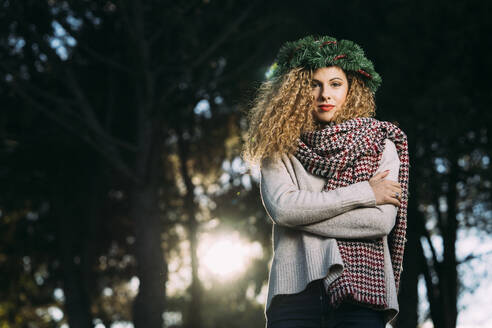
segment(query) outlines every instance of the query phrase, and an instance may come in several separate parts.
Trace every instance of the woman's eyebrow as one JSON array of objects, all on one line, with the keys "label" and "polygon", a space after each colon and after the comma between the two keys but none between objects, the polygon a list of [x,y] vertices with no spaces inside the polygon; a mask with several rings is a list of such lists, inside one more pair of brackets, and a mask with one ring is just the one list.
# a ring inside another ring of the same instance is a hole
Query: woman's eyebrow
[{"label": "woman's eyebrow", "polygon": [[[332,81],[337,79],[343,81],[343,79],[339,77],[336,77],[332,78],[328,81]],[[316,82],[320,82],[320,83],[322,82],[318,80],[313,78],[312,81]]]}]

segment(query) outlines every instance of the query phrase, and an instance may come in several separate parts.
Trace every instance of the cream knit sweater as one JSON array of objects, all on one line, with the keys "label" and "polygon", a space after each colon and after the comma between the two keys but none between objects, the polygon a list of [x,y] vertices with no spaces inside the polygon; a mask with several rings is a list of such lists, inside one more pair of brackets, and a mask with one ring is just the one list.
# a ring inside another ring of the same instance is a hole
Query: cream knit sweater
[{"label": "cream knit sweater", "polygon": [[[343,262],[335,238],[354,238],[367,239],[383,237],[384,243],[386,293],[388,307],[384,310],[386,322],[393,321],[399,311],[396,291],[387,238],[395,223],[398,208],[392,204],[376,205],[375,195],[368,181],[360,182],[328,191],[321,191],[325,182],[324,178],[308,173],[295,156],[283,154],[277,162],[267,159],[261,163],[261,173],[260,188],[263,204],[273,223],[273,256],[270,267],[267,302],[265,308],[265,316],[274,296],[278,294],[289,294],[298,293],[305,289],[309,282],[318,279],[324,279],[325,288],[343,272]],[[376,173],[390,169],[386,179],[397,181],[400,163],[394,143],[387,138],[380,165]]]}]

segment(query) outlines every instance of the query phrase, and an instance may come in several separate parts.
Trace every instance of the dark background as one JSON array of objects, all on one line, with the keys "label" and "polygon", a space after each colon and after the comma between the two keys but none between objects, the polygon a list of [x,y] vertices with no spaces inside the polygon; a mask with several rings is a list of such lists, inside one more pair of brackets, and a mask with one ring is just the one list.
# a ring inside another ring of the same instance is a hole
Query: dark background
[{"label": "dark background", "polygon": [[[407,241],[397,327],[415,327],[427,320],[437,327],[456,327],[459,313],[466,310],[486,319],[486,303],[459,301],[491,285],[485,263],[490,263],[491,201],[491,122],[490,1],[235,1],[231,0],[113,1],[1,0],[0,5],[0,267],[0,327],[8,327],[212,327],[263,327],[263,306],[271,249],[271,221],[266,217],[259,196],[255,171],[248,171],[239,158],[246,124],[245,115],[254,93],[282,43],[310,34],[327,35],[360,43],[384,80],[376,95],[377,119],[395,122],[408,134],[411,165]],[[262,256],[252,257],[242,271],[227,279],[201,274],[200,249],[212,246],[199,244],[204,235],[222,234],[240,242],[235,232],[250,243],[262,246]],[[185,278],[179,287],[175,281],[180,272]],[[475,327],[488,325],[484,320],[471,323]]]}]

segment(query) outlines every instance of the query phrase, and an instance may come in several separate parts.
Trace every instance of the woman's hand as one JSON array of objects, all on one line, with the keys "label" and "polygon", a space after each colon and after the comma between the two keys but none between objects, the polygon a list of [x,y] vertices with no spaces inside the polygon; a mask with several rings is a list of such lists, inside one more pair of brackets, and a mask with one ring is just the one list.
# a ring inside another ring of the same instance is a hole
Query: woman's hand
[{"label": "woman's hand", "polygon": [[[392,204],[398,207],[400,206],[401,192],[401,188],[399,183],[391,180],[385,180],[384,178],[389,174],[389,170],[386,170],[375,175],[369,179],[369,183],[373,189],[376,199],[376,205],[388,204]],[[396,197],[396,193],[398,193],[398,198]]]}]

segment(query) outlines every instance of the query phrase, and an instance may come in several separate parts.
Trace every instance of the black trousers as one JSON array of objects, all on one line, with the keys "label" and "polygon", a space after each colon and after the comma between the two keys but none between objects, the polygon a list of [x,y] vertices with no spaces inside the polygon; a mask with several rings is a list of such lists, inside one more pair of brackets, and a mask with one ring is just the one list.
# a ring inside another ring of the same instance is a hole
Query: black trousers
[{"label": "black trousers", "polygon": [[282,295],[278,295],[274,297],[266,314],[267,318],[267,328],[374,328],[385,328],[385,321],[382,312],[354,304],[348,303],[344,303],[335,309],[330,306],[328,299],[322,280],[315,280],[309,284],[305,290],[296,294]]}]

